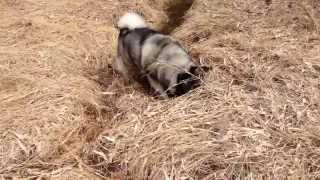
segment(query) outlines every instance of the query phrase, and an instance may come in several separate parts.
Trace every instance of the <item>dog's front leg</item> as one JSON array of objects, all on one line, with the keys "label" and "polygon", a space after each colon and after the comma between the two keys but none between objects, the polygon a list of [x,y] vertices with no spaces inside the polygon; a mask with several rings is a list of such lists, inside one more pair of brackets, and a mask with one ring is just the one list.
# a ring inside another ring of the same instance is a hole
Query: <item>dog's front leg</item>
[{"label": "dog's front leg", "polygon": [[168,95],[167,94],[164,90],[160,83],[148,75],[147,76],[148,80],[151,87],[153,88],[155,96],[160,98],[163,99],[168,99]]}]

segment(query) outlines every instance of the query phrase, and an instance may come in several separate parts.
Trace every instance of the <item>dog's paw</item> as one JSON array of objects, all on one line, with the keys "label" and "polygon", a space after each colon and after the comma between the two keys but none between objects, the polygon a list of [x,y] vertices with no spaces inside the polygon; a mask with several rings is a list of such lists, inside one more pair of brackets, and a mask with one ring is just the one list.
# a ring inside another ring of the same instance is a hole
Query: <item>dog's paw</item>
[{"label": "dog's paw", "polygon": [[164,92],[157,90],[155,91],[154,92],[153,90],[152,95],[155,99],[164,100],[169,98],[167,94]]}]

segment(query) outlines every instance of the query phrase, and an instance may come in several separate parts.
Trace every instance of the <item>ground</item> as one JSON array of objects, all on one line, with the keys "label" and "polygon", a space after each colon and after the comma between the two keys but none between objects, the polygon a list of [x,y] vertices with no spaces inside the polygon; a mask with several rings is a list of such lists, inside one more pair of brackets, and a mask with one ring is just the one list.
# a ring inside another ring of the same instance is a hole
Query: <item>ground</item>
[{"label": "ground", "polygon": [[[159,1],[147,0],[120,1],[110,0],[85,0],[63,1],[35,0],[0,0],[0,178],[5,179],[315,179],[320,178],[320,121],[320,60],[320,3],[316,0],[239,0],[193,0],[183,1],[163,0]],[[183,44],[197,63],[209,65],[213,68],[203,80],[202,86],[183,96],[168,100],[154,99],[137,84],[126,84],[120,76],[113,71],[111,66],[116,54],[117,29],[114,24],[125,11],[137,11],[142,13],[151,27],[171,35]]]}]

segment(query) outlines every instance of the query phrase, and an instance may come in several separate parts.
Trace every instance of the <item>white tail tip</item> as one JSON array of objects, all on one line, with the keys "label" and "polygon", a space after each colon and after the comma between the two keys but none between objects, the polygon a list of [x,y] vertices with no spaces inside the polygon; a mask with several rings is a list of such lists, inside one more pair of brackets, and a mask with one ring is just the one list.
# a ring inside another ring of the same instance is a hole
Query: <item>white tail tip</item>
[{"label": "white tail tip", "polygon": [[126,13],[126,14],[122,16],[118,22],[118,28],[123,29],[123,28],[127,28],[131,30],[138,28],[143,28],[147,27],[147,26],[143,18],[139,15],[135,13]]}]

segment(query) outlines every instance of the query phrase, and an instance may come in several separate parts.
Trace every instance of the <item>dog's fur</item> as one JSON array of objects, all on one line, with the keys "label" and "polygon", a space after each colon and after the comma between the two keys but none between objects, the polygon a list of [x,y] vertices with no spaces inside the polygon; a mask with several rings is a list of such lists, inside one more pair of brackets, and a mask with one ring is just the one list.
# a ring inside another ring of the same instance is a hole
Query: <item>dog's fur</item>
[{"label": "dog's fur", "polygon": [[127,13],[118,20],[118,27],[120,31],[118,39],[118,55],[113,65],[116,70],[120,73],[128,80],[147,81],[150,86],[154,89],[156,93],[163,97],[179,96],[198,86],[200,82],[199,75],[203,72],[208,70],[208,67],[196,65],[191,59],[187,52],[179,43],[168,36],[155,31],[148,27],[142,17],[135,13]]}]

